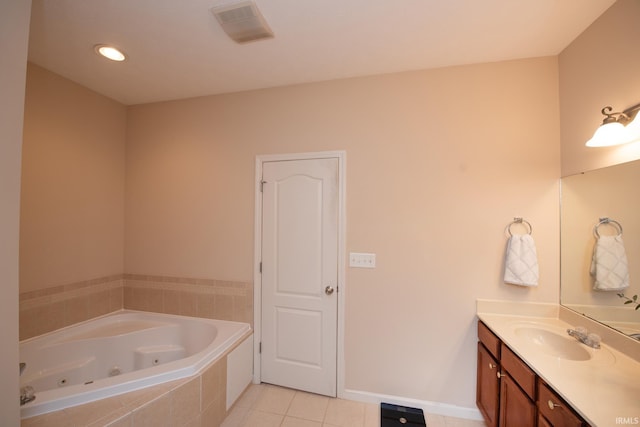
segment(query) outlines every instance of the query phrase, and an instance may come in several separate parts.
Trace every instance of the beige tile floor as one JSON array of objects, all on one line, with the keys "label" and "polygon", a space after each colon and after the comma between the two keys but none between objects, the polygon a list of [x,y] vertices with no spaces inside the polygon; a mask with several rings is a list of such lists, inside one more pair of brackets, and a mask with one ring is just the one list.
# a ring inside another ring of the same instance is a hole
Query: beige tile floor
[{"label": "beige tile floor", "polygon": [[[332,398],[265,384],[250,386],[236,403],[223,423],[221,427],[380,427],[379,405]],[[485,427],[483,421],[477,421],[426,414],[427,427]]]}]

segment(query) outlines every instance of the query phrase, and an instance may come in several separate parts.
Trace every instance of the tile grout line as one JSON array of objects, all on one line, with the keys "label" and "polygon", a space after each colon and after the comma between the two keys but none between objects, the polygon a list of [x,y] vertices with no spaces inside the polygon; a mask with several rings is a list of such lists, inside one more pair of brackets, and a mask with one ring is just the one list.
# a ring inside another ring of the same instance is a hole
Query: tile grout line
[{"label": "tile grout line", "polygon": [[288,404],[288,405],[283,416],[280,426],[281,427],[283,426],[294,399],[298,392],[296,389],[293,396]]}]

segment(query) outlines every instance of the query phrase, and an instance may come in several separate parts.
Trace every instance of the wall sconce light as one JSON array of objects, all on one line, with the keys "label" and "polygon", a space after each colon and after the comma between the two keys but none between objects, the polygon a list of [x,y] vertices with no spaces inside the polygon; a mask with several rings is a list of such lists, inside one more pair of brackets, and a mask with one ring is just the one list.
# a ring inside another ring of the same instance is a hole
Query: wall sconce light
[{"label": "wall sconce light", "polygon": [[612,112],[613,110],[611,106],[604,107],[601,111],[605,117],[601,126],[595,132],[592,138],[585,145],[589,147],[603,147],[624,144],[640,140],[640,105],[639,103],[621,112]]}]

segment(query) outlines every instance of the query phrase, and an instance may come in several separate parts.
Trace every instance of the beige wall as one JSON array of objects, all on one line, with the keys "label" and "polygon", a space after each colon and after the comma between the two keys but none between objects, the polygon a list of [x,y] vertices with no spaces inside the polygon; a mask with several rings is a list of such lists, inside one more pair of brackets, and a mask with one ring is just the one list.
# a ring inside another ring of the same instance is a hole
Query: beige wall
[{"label": "beige wall", "polygon": [[126,108],[120,104],[33,64],[29,64],[27,74],[24,127],[20,241],[20,291],[25,292],[123,273],[124,246],[124,203]]},{"label": "beige wall", "polygon": [[[479,297],[552,302],[558,301],[558,213],[559,139],[558,72],[556,58],[533,59],[368,77],[129,107],[128,117],[125,272],[134,273],[215,278],[223,280],[248,280],[252,278],[254,194],[254,163],[256,154],[341,150],[347,151],[347,251],[368,251],[377,253],[376,270],[348,270],[346,288],[346,385],[348,389],[396,395],[474,408],[475,396],[475,299]],[[531,289],[505,285],[501,279],[506,227],[514,216],[523,216],[533,224],[540,262],[540,287]]]},{"label": "beige wall", "polygon": [[31,2],[23,0],[8,0],[0,4],[0,50],[2,57],[0,64],[0,135],[0,337],[0,405],[0,424],[4,426],[17,426],[19,422],[18,338],[18,300],[19,284],[18,280],[20,171],[25,78],[29,20]]},{"label": "beige wall", "polygon": [[588,148],[583,145],[592,135],[604,117],[599,111],[606,106],[612,106],[615,111],[620,111],[640,102],[640,50],[637,45],[640,38],[640,0],[618,0],[610,9],[597,20],[559,55],[562,158],[562,176],[573,174],[640,158],[640,142],[610,148]]}]

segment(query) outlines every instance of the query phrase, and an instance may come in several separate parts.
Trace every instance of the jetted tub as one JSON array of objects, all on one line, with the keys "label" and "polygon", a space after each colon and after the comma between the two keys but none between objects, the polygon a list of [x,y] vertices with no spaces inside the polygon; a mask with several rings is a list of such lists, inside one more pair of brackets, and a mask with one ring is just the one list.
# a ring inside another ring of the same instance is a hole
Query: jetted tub
[{"label": "jetted tub", "polygon": [[117,312],[20,342],[20,361],[27,364],[21,378],[21,387],[30,386],[35,390],[36,400],[21,406],[21,417],[25,418],[101,399],[169,381],[194,375],[221,356],[250,332],[250,325],[245,323],[125,310]]}]

